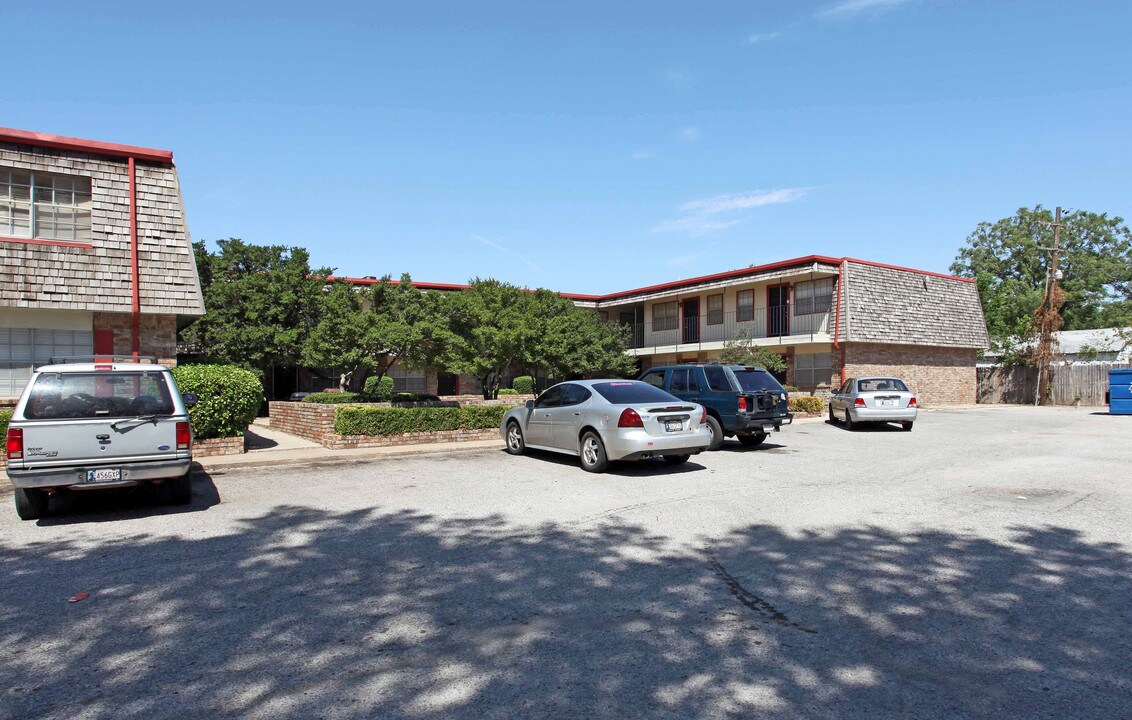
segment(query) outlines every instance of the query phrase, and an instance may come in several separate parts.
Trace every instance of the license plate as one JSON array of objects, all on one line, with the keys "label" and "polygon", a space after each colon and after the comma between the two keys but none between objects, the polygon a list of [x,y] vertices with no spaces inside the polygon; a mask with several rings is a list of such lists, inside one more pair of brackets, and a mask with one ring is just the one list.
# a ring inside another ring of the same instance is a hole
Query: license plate
[{"label": "license plate", "polygon": [[681,421],[666,421],[665,424],[666,431],[671,432],[675,432],[683,430],[683,425]]},{"label": "license plate", "polygon": [[878,402],[878,406],[896,406],[897,401],[893,400],[882,400]]},{"label": "license plate", "polygon": [[121,470],[117,468],[111,469],[104,469],[88,470],[87,475],[87,482],[95,483],[104,482],[113,482],[121,479]]},{"label": "license plate", "polygon": [[774,432],[775,428],[774,424],[767,424],[762,426],[762,432],[768,434]]}]

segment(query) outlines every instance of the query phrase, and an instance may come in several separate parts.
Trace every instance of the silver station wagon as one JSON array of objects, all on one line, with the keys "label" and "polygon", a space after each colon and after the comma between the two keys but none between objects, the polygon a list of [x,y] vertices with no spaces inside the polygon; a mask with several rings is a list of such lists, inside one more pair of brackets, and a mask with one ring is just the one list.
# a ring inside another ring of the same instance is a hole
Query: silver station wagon
[{"label": "silver station wagon", "polygon": [[870,422],[884,423],[893,422],[900,423],[905,431],[911,431],[918,414],[918,404],[915,396],[901,379],[889,377],[849,378],[831,398],[829,405],[829,422],[843,420],[847,429],[853,429],[856,424]]},{"label": "silver station wagon", "polygon": [[7,434],[7,474],[15,489],[15,508],[22,519],[36,519],[46,514],[50,496],[65,491],[91,491],[151,484],[163,489],[169,502],[183,504],[191,501],[192,434],[187,410],[196,400],[196,396],[179,394],[170,369],[148,357],[123,356],[93,357],[57,359],[36,369],[16,404]]},{"label": "silver station wagon", "polygon": [[557,384],[535,399],[506,413],[501,424],[501,433],[511,454],[522,454],[528,447],[579,456],[583,470],[602,473],[612,461],[661,457],[670,464],[679,464],[705,449],[711,441],[706,412],[703,406],[676,397],[647,383],[633,380],[581,380]]}]

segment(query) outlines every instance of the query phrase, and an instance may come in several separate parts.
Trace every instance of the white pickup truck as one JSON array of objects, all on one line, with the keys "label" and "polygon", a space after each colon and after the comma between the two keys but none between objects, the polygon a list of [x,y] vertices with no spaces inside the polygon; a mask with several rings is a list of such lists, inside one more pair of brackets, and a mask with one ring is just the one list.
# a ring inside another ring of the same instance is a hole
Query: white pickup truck
[{"label": "white pickup truck", "polygon": [[15,407],[6,436],[7,474],[15,489],[15,507],[21,519],[35,519],[47,514],[50,495],[68,491],[89,491],[137,486],[146,483],[160,486],[171,503],[184,504],[191,500],[192,435],[188,411],[198,398],[179,393],[169,368],[150,357],[124,356],[51,359],[52,363],[36,369]]}]

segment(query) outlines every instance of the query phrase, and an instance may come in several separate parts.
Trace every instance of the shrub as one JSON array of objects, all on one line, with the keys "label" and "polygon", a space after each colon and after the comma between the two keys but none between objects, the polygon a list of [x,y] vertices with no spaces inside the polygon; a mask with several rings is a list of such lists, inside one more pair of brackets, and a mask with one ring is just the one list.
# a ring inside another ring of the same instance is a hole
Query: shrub
[{"label": "shrub", "polygon": [[348,406],[337,409],[334,426],[338,435],[393,435],[414,432],[432,432],[445,430],[494,428],[500,425],[503,415],[509,408],[498,406],[474,406],[462,408],[387,408],[367,406]]},{"label": "shrub", "polygon": [[809,396],[791,397],[788,404],[790,412],[821,413],[825,404],[823,399],[819,397]]},{"label": "shrub", "polygon": [[376,376],[372,376],[366,379],[362,395],[369,401],[378,402],[386,402],[390,401],[393,395],[394,382],[392,377],[386,375],[379,378]]},{"label": "shrub", "polygon": [[393,394],[392,399],[393,402],[433,401],[438,401],[440,398],[436,395],[425,393],[420,393],[402,392]]},{"label": "shrub", "polygon": [[498,395],[518,395],[519,393],[518,391],[512,388],[503,388],[498,391]]},{"label": "shrub", "polygon": [[534,394],[535,382],[533,377],[529,376],[518,376],[512,380],[512,387],[516,392],[518,394]]},{"label": "shrub", "polygon": [[256,416],[263,398],[262,382],[251,372],[233,365],[178,365],[171,371],[181,393],[192,393],[198,396],[199,402],[189,410],[190,420],[194,436],[199,439],[242,436],[249,425]]},{"label": "shrub", "polygon": [[795,386],[789,385],[784,385],[784,389],[789,393],[794,393],[799,391],[799,388]]},{"label": "shrub", "polygon": [[317,392],[309,394],[303,398],[303,402],[323,404],[341,404],[358,403],[364,401],[362,395],[358,393],[348,392]]},{"label": "shrub", "polygon": [[0,435],[6,436],[7,428],[13,413],[13,410],[5,409],[0,409]]}]

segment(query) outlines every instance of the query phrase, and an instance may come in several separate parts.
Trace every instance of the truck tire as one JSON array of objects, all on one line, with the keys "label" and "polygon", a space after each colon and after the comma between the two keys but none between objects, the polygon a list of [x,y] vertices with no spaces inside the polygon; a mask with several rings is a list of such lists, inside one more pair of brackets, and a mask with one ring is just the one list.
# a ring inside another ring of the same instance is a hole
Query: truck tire
[{"label": "truck tire", "polygon": [[46,490],[29,488],[27,489],[15,488],[14,497],[17,514],[23,520],[33,520],[41,518],[47,514],[49,498]]},{"label": "truck tire", "polygon": [[707,424],[711,438],[707,448],[708,452],[717,450],[722,446],[724,439],[724,434],[721,425],[717,419],[709,415],[707,418]]},{"label": "truck tire", "polygon": [[184,475],[168,480],[170,504],[183,505],[191,503],[192,493],[191,468]]}]

